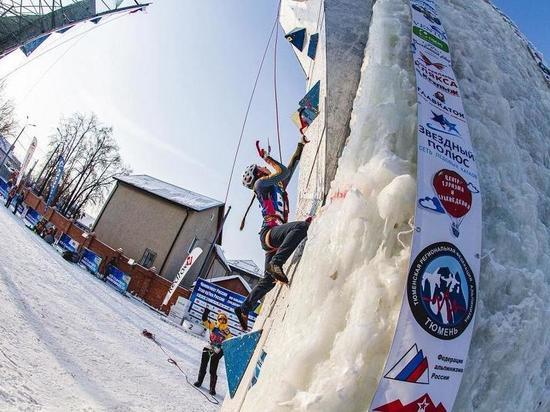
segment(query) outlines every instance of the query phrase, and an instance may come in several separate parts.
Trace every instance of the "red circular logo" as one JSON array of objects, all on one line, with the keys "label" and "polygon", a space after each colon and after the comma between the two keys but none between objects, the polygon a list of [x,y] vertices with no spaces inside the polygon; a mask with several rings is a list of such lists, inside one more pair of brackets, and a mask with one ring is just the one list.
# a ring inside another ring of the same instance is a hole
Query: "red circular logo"
[{"label": "red circular logo", "polygon": [[468,187],[467,183],[458,173],[444,168],[436,173],[433,179],[433,186],[446,212],[452,217],[459,218],[468,213],[471,207],[472,201],[472,194]]}]

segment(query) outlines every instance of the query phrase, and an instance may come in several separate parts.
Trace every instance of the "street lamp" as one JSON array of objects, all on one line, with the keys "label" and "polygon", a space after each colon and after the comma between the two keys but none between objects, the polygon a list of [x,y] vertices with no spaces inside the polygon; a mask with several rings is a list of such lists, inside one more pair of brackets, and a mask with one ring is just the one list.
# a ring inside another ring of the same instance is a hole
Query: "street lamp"
[{"label": "street lamp", "polygon": [[23,127],[12,144],[11,145],[5,154],[1,162],[0,163],[0,169],[4,164],[9,155],[9,154],[13,149],[18,140],[28,125],[29,126],[36,127],[36,124],[31,124],[27,122]]}]

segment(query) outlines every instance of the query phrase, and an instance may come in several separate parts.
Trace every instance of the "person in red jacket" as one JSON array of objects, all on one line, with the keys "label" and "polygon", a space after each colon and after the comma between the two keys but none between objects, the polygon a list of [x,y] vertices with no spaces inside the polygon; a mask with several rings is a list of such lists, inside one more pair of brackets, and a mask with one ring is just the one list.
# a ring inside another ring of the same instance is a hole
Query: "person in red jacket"
[{"label": "person in red jacket", "polygon": [[205,376],[208,363],[210,362],[210,388],[209,392],[212,396],[216,395],[215,389],[217,381],[217,370],[219,362],[223,356],[223,351],[221,346],[224,341],[232,336],[228,326],[228,319],[226,314],[222,312],[217,313],[217,322],[213,322],[207,319],[210,312],[209,308],[205,308],[202,317],[203,324],[210,332],[210,344],[203,348],[200,367],[197,381],[193,385],[199,387],[201,386]]}]

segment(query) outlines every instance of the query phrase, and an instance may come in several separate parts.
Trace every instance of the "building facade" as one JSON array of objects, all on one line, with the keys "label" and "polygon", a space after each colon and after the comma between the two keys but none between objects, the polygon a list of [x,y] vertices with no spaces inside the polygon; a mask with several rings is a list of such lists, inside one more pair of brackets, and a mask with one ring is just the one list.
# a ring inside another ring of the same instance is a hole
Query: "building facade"
[{"label": "building facade", "polygon": [[[19,160],[15,156],[12,149],[10,152],[11,145],[4,136],[0,135],[0,163],[5,156],[6,158],[4,162],[0,167],[0,178],[7,181],[12,171],[19,169],[21,165]],[[6,155],[9,151],[9,156],[6,157]]]},{"label": "building facade", "polygon": [[[202,277],[206,277],[214,254],[207,256],[211,245],[222,223],[224,211],[224,203],[205,196],[176,186],[146,175],[117,176],[116,185],[105,204],[92,229],[98,238],[115,249],[122,248],[125,255],[133,258],[135,262],[145,267],[152,268],[161,276],[169,280],[173,280],[190,251],[197,246],[203,248],[203,253],[190,269],[181,286],[189,288],[202,271]],[[221,244],[221,232],[217,242]]]}]

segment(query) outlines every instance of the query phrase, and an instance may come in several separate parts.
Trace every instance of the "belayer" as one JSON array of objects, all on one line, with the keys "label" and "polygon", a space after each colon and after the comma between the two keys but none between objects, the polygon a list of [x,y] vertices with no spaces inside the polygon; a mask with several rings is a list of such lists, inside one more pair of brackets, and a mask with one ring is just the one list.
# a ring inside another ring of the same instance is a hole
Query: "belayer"
[{"label": "belayer", "polygon": [[212,396],[216,395],[215,389],[217,380],[217,370],[219,362],[223,356],[223,351],[221,347],[223,341],[231,337],[231,334],[228,325],[228,319],[226,314],[222,312],[217,313],[217,322],[213,322],[207,319],[210,312],[209,308],[205,308],[202,317],[203,324],[210,332],[210,344],[203,348],[200,367],[197,381],[193,385],[199,387],[201,386],[205,376],[208,363],[210,362],[210,366],[209,370],[210,374],[210,388],[209,392]]},{"label": "belayer", "polygon": [[286,167],[271,157],[268,152],[260,148],[258,142],[256,143],[259,154],[269,166],[273,168],[275,172],[271,172],[269,168],[253,164],[245,170],[242,181],[244,186],[254,191],[255,196],[259,201],[263,218],[262,226],[259,233],[261,245],[265,252],[265,275],[252,290],[240,307],[235,308],[235,313],[243,330],[247,331],[248,321],[248,314],[254,307],[258,300],[262,299],[275,285],[277,280],[287,285],[289,281],[283,270],[283,266],[302,240],[306,237],[310,219],[303,221],[288,222],[289,204],[286,188],[299,162],[304,146],[308,141],[303,135],[289,163]]}]

